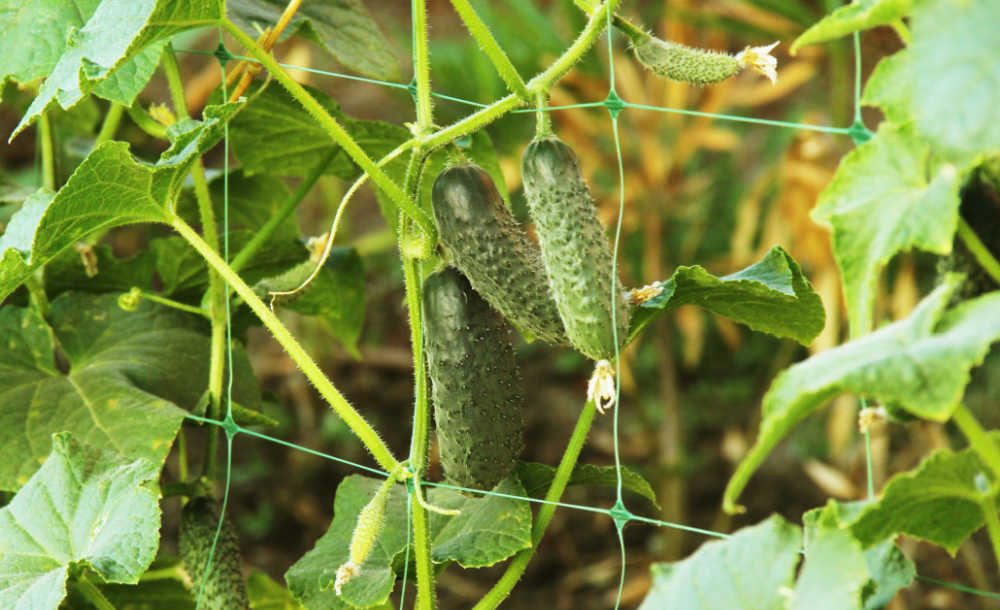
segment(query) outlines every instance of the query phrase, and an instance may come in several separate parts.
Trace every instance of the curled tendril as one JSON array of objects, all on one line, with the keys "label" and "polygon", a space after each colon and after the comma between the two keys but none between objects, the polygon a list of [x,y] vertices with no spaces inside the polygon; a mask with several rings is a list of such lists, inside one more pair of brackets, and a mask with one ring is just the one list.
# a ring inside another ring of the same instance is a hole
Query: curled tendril
[{"label": "curled tendril", "polygon": [[588,383],[587,399],[594,402],[599,413],[604,414],[606,409],[613,405],[617,399],[616,392],[614,370],[608,360],[601,360],[596,363],[594,371]]}]

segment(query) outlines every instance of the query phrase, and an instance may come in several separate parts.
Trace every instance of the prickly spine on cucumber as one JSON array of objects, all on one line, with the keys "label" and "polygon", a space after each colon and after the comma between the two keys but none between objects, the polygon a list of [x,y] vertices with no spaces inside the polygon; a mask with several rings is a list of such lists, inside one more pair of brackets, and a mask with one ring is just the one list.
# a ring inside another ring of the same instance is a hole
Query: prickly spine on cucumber
[{"label": "prickly spine on cucumber", "polygon": [[218,503],[211,497],[197,497],[190,500],[182,511],[179,541],[179,549],[185,568],[192,580],[192,593],[196,597],[204,579],[200,608],[207,610],[249,610],[249,603],[241,569],[241,559],[237,534],[228,519],[223,518],[218,540],[209,568],[210,572],[207,578],[203,577],[209,560],[219,518]]},{"label": "prickly spine on cucumber", "polygon": [[465,277],[455,269],[449,268],[429,275],[423,286],[423,321],[428,370],[431,379],[434,414],[440,457],[446,479],[464,487],[489,490],[510,473],[523,447],[523,402],[520,375],[503,319],[474,291]]},{"label": "prickly spine on cucumber", "polygon": [[453,264],[468,278],[474,289],[519,329],[549,343],[566,344],[566,337],[555,304],[549,292],[549,282],[541,262],[537,245],[530,241],[505,205],[492,179],[486,171],[474,164],[462,164],[445,169],[436,177],[432,192],[433,211],[441,240],[450,255]]},{"label": "prickly spine on cucumber", "polygon": [[[595,360],[612,360],[616,350],[612,320],[612,280],[613,256],[604,230],[597,217],[597,211],[582,173],[576,156],[568,146],[556,137],[535,138],[522,156],[522,176],[530,214],[535,222],[543,260],[549,279],[552,294],[569,340],[577,350]],[[619,280],[615,278],[614,304],[619,348],[623,346],[628,329],[628,309]]]}]

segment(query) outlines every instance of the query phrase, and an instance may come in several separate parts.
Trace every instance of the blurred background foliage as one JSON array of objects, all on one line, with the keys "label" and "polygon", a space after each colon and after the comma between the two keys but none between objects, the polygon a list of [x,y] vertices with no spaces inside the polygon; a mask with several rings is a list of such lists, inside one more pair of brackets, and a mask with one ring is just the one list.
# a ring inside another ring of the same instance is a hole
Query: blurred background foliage
[{"label": "blurred background foliage", "polygon": [[[856,400],[845,396],[798,428],[768,460],[743,497],[749,512],[733,519],[720,512],[721,492],[732,469],[754,438],[762,395],[777,372],[808,355],[797,343],[756,333],[690,306],[657,321],[624,353],[620,429],[622,460],[653,483],[661,509],[634,495],[627,498],[633,512],[715,531],[731,531],[777,512],[794,521],[827,498],[858,499],[866,495],[864,444],[856,425]],[[629,109],[620,118],[625,197],[620,265],[623,282],[630,288],[668,277],[677,265],[698,264],[719,275],[744,268],[779,243],[799,262],[827,308],[827,327],[808,352],[827,350],[846,337],[838,271],[832,258],[828,231],[809,219],[809,212],[852,142],[839,135]],[[712,88],[669,83],[641,69],[619,35],[613,49],[617,94],[628,102],[824,125],[848,125],[852,117],[853,61],[849,40],[804,48],[796,58],[787,54],[788,45],[800,32],[841,3],[832,0],[625,1],[624,10],[664,39],[731,52],[780,40],[777,85],[748,72]],[[405,453],[409,440],[412,398],[411,359],[400,268],[393,236],[367,186],[352,205],[341,235],[363,255],[367,306],[358,359],[332,339],[320,321],[285,311],[282,316],[347,397],[368,417],[398,455]],[[246,564],[279,579],[329,525],[334,488],[349,468],[240,435],[234,444],[231,512],[241,536]],[[525,577],[505,608],[603,608],[612,606],[619,576],[619,550],[613,524],[605,515],[560,511]],[[364,463],[362,448],[265,332],[254,327],[246,337],[254,368],[274,403],[275,436]],[[556,463],[584,399],[589,362],[568,351],[520,342],[518,349],[528,401],[525,460]],[[545,66],[576,36],[584,19],[571,0],[472,2],[526,80]],[[506,94],[504,86],[445,0],[431,0],[429,4],[433,89],[486,104]],[[606,226],[613,227],[618,213],[618,172],[610,120],[604,108],[554,111],[554,130],[577,151]],[[632,523],[626,528],[627,562],[624,608],[638,605],[649,585],[648,564],[685,557],[707,539],[702,535]],[[946,426],[923,422],[876,427],[872,445],[876,489],[893,473],[910,468],[932,449],[961,444]],[[402,123],[413,120],[413,102],[406,91],[294,71],[296,78],[329,93],[353,117]],[[972,537],[953,560],[942,551],[909,539],[902,544],[921,574],[995,591],[997,571],[980,535]],[[882,279],[876,314],[883,322],[904,316],[935,281],[935,257],[907,253],[897,258]],[[70,111],[54,111],[60,183],[88,151],[106,103],[89,98]],[[512,113],[489,128],[517,214],[525,216],[518,159],[534,133],[534,115]],[[609,89],[608,51],[603,41],[552,91],[552,106],[604,100]],[[0,223],[16,208],[5,204],[33,183],[38,170],[33,139],[27,134],[3,149],[0,161]],[[439,577],[441,608],[468,607],[488,589],[501,570],[448,570]],[[409,80],[409,2],[369,0],[366,6],[395,46],[404,82]],[[994,351],[969,387],[968,403],[987,427],[1000,426],[1000,359]],[[891,609],[998,607],[987,600],[917,582],[891,602]],[[298,211],[306,235],[324,234],[347,183],[324,176]],[[218,66],[211,56],[181,55],[189,106],[200,109],[218,83]],[[310,42],[294,39],[277,46],[277,57],[289,64],[337,71],[337,64]],[[103,239],[119,258],[143,251],[164,230],[142,226],[115,230]],[[882,27],[862,34],[862,74],[900,46],[892,31]],[[613,463],[611,417],[597,421],[580,462]],[[0,107],[0,123],[8,134],[32,97],[9,84]],[[119,134],[140,158],[154,159],[160,146],[126,119]],[[565,501],[606,507],[613,501],[612,490],[569,488]],[[438,100],[434,118],[442,126],[470,113],[471,106]],[[195,32],[174,41],[177,48],[212,48],[215,33]],[[160,73],[139,99],[144,106],[169,99]],[[163,539],[175,540],[179,502],[167,500]],[[879,113],[866,108],[864,121],[874,131]],[[221,147],[217,147],[207,165],[221,167]]]}]

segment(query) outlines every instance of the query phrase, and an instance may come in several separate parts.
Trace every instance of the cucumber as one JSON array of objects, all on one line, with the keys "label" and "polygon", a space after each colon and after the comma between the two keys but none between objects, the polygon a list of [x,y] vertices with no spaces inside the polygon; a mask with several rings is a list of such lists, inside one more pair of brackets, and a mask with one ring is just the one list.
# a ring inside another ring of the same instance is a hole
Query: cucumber
[{"label": "cucumber", "polygon": [[650,36],[633,46],[633,50],[640,63],[655,73],[671,80],[700,85],[719,83],[738,73],[742,67],[734,56],[713,51],[695,48]]},{"label": "cucumber", "polygon": [[539,257],[538,247],[526,237],[520,226],[506,207],[489,174],[479,166],[468,164],[444,169],[435,180],[432,192],[433,211],[441,240],[451,256],[452,263],[468,278],[473,288],[520,330],[549,343],[566,344],[566,337],[555,304],[549,292],[549,282]]},{"label": "cucumber", "polygon": [[[200,607],[205,610],[249,610],[249,603],[241,569],[241,560],[237,534],[229,520],[224,518],[210,567],[210,574],[205,578]],[[204,577],[204,570],[208,562],[219,519],[218,503],[210,497],[195,497],[183,508],[180,529],[179,550],[186,570],[192,579],[192,596],[197,596]]]},{"label": "cucumber", "polygon": [[523,401],[519,371],[503,319],[471,287],[468,280],[455,269],[449,268],[430,275],[424,282],[423,303],[423,319],[428,369],[432,384],[432,394],[440,458],[447,479],[463,487],[490,490],[512,470],[523,448]]},{"label": "cucumber", "polygon": [[[522,158],[522,176],[530,214],[535,222],[543,260],[549,279],[551,291],[570,343],[580,352],[595,360],[614,359],[616,347],[613,334],[611,300],[611,276],[613,257],[604,230],[597,217],[597,212],[575,155],[568,146],[556,137],[537,138],[527,147]],[[616,287],[614,300],[619,348],[624,345],[628,327],[628,309],[620,282],[615,277]]]}]

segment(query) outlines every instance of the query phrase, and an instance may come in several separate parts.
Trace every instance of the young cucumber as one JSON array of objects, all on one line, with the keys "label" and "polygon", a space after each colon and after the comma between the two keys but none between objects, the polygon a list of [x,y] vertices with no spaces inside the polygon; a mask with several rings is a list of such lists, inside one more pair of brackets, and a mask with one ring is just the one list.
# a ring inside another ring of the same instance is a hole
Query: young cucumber
[{"label": "young cucumber", "polygon": [[[574,153],[566,144],[553,136],[534,140],[527,148],[522,158],[522,175],[530,213],[535,222],[543,260],[549,279],[552,294],[569,340],[576,349],[594,360],[612,359],[616,355],[612,321],[611,290],[613,257],[603,228],[598,220],[594,204]],[[620,282],[615,278],[615,318],[620,348],[627,336],[628,309]]]},{"label": "young cucumber", "polygon": [[238,538],[228,518],[223,520],[218,542],[211,560],[209,575],[205,579],[204,571],[210,557],[219,517],[216,500],[208,497],[195,497],[183,508],[180,528],[179,549],[185,568],[191,578],[193,596],[197,596],[204,580],[200,607],[207,610],[249,610],[249,603],[241,569],[241,562]]},{"label": "young cucumber", "polygon": [[447,479],[461,486],[489,490],[502,480],[513,468],[523,446],[522,396],[520,392],[520,376],[504,320],[471,287],[467,279],[453,268],[431,274],[424,282],[423,319],[428,368],[432,384],[432,393],[440,458]]},{"label": "young cucumber", "polygon": [[433,210],[441,240],[449,252],[453,263],[466,276],[477,291],[519,329],[549,343],[566,344],[566,338],[558,313],[549,291],[549,283],[540,259],[537,246],[528,239],[505,205],[490,176],[484,169],[474,165],[460,165],[446,169],[437,176],[432,191]]}]

